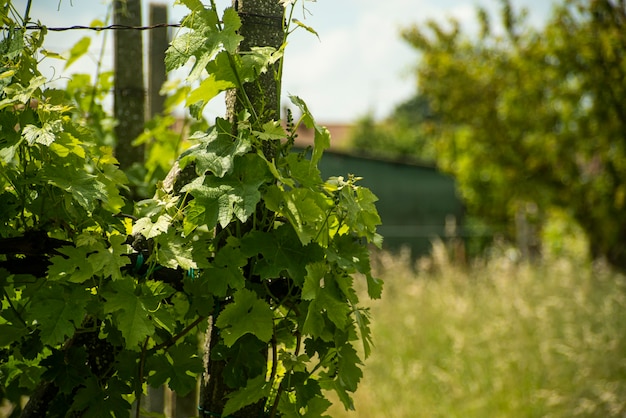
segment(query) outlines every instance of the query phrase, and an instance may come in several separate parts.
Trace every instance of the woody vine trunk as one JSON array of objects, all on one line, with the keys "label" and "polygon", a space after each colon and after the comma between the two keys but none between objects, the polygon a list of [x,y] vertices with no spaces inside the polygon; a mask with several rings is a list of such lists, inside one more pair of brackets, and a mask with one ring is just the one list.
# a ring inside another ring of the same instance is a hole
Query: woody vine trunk
[{"label": "woody vine trunk", "polygon": [[[270,46],[278,50],[283,42],[283,10],[277,0],[233,0],[233,6],[241,20],[240,35],[244,38],[240,44],[240,52],[250,51],[254,47]],[[271,68],[259,76],[255,83],[249,83],[244,86],[245,92],[236,89],[228,91],[226,95],[227,116],[236,130],[238,113],[244,108],[243,97],[249,99],[261,123],[280,118],[280,102],[278,84],[281,80],[276,80],[277,68]],[[208,417],[223,410],[227,399],[227,395],[233,390],[225,384],[224,374],[226,361],[217,359],[216,351],[219,344],[219,329],[215,325],[215,319],[220,314],[217,309],[210,321],[205,344],[204,363],[205,370],[201,383],[199,408],[201,416]],[[262,398],[257,402],[242,409],[234,415],[238,418],[255,418],[263,416],[266,399]],[[264,152],[269,159],[276,153],[271,144],[276,148],[279,144],[270,141]],[[269,347],[263,347],[259,355],[267,360]],[[230,228],[241,228],[241,225],[231,225]]]}]

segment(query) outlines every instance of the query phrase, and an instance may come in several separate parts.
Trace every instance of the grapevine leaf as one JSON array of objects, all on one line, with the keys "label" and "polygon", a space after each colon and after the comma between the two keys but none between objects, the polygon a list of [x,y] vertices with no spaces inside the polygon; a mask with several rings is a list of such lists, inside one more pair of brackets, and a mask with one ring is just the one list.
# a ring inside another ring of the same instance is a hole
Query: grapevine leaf
[{"label": "grapevine leaf", "polygon": [[318,396],[310,399],[306,404],[306,411],[302,418],[330,418],[330,415],[326,415],[324,414],[332,404],[329,400]]},{"label": "grapevine leaf", "polygon": [[237,11],[233,8],[228,8],[224,11],[223,20],[224,27],[221,33],[222,38],[221,40],[225,50],[230,54],[235,54],[239,45],[243,38],[238,32],[242,24],[241,20]]},{"label": "grapevine leaf", "polygon": [[50,280],[66,280],[75,283],[82,283],[92,277],[94,273],[93,267],[88,261],[88,254],[93,250],[86,246],[73,247],[65,246],[56,250],[63,255],[56,255],[50,258],[51,264],[48,269],[48,276]]},{"label": "grapevine leaf", "polygon": [[91,43],[91,38],[86,36],[78,41],[69,51],[69,57],[68,57],[65,65],[64,70],[68,68],[72,64],[87,52]]},{"label": "grapevine leaf", "polygon": [[122,278],[121,268],[131,262],[125,254],[127,254],[128,245],[125,242],[126,238],[121,235],[112,235],[109,239],[110,246],[106,248],[101,244],[97,246],[96,251],[92,253],[88,256],[87,260],[92,266],[95,274],[101,271],[105,277],[110,277],[114,280],[118,280]]},{"label": "grapevine leaf", "polygon": [[230,347],[242,336],[249,333],[252,334],[262,341],[267,342],[271,339],[273,327],[273,316],[271,308],[265,301],[258,299],[255,292],[245,289],[240,289],[234,295],[234,301],[225,307],[215,323],[221,330],[221,334],[227,347]]},{"label": "grapevine leaf", "polygon": [[186,64],[189,59],[193,56],[204,46],[205,38],[201,33],[195,32],[188,32],[174,38],[166,52],[165,64],[168,71],[174,70]]},{"label": "grapevine leaf", "polygon": [[370,322],[368,311],[362,311],[359,309],[354,309],[355,320],[360,332],[363,346],[363,351],[365,358],[368,358],[371,353],[372,340],[370,328],[369,326]]},{"label": "grapevine leaf", "polygon": [[158,241],[157,261],[163,266],[174,269],[179,267],[184,270],[197,269],[198,267],[193,258],[191,246],[189,244],[189,239],[178,235],[174,229],[172,229],[165,234],[160,235]]},{"label": "grapevine leaf", "polygon": [[354,347],[350,344],[343,344],[339,350],[337,358],[338,362],[337,366],[338,370],[338,380],[340,385],[348,391],[353,392],[357,389],[358,383],[363,375],[362,370],[358,367],[362,363]]},{"label": "grapevine leaf", "polygon": [[271,384],[266,381],[263,375],[260,375],[248,381],[245,387],[233,393],[228,395],[228,400],[225,405],[221,416],[228,416],[248,405],[250,405],[265,397],[270,396]]},{"label": "grapevine leaf", "polygon": [[35,321],[39,324],[41,331],[41,339],[44,344],[48,344],[53,346],[66,340],[66,338],[72,336],[77,326],[79,326],[85,315],[85,308],[89,300],[89,293],[80,287],[66,287],[52,284],[41,288],[35,294],[31,303],[32,307],[28,312],[28,320]]},{"label": "grapevine leaf", "polygon": [[323,183],[319,169],[301,154],[291,153],[286,158],[288,163],[291,176],[304,187],[312,188],[318,186]]},{"label": "grapevine leaf", "polygon": [[362,245],[352,235],[342,235],[337,237],[333,241],[333,246],[327,249],[328,260],[338,265],[342,269],[350,273],[357,271],[365,276],[367,284],[368,294],[371,299],[379,299],[382,295],[383,281],[377,278],[373,277],[370,264],[369,251],[367,247]]},{"label": "grapevine leaf", "polygon": [[62,124],[60,120],[53,120],[55,121],[46,122],[40,127],[30,124],[25,126],[22,131],[22,134],[29,145],[33,145],[36,143],[46,146],[50,146],[55,140],[56,134],[62,130]]},{"label": "grapevine leaf", "polygon": [[302,299],[307,300],[311,300],[315,299],[321,287],[321,281],[326,273],[327,271],[327,264],[324,262],[315,262],[317,263],[310,264],[306,266],[307,275],[306,275],[303,287],[302,294]]},{"label": "grapevine leaf", "polygon": [[131,278],[125,277],[121,280],[110,282],[103,292],[104,301],[104,312],[113,315],[113,319],[125,340],[128,348],[135,350],[140,350],[139,344],[143,342],[146,337],[154,333],[154,326],[149,317],[150,315],[140,297],[135,294],[135,286],[134,282]]},{"label": "grapevine leaf", "polygon": [[245,278],[241,268],[247,264],[247,257],[242,253],[240,249],[232,245],[226,245],[220,249],[215,256],[215,260],[209,268],[205,269],[203,274],[211,289],[213,294],[220,297],[226,296],[228,289],[240,289],[244,287],[245,283]]},{"label": "grapevine leaf", "polygon": [[279,140],[283,139],[287,136],[285,130],[280,122],[271,120],[262,125],[263,131],[253,131],[256,137],[262,140]]},{"label": "grapevine leaf", "polygon": [[186,208],[186,215],[184,221],[184,234],[187,236],[199,226],[206,225],[207,229],[211,230],[217,225],[220,203],[220,196],[218,190],[214,191],[207,191],[208,197],[197,197],[188,204]]},{"label": "grapevine leaf", "polygon": [[326,127],[321,126],[316,123],[308,107],[304,101],[297,96],[290,96],[292,103],[298,107],[302,114],[301,118],[306,127],[310,129],[314,129],[314,145],[311,163],[316,167],[322,156],[324,151],[330,147],[330,133]]},{"label": "grapevine leaf", "polygon": [[195,11],[204,9],[204,7],[200,0],[179,0],[180,3],[184,4],[187,8],[193,12]]},{"label": "grapevine leaf", "polygon": [[310,262],[322,258],[324,254],[320,247],[313,243],[303,246],[293,228],[289,225],[282,225],[269,232],[253,231],[242,238],[242,250],[249,258],[261,253],[262,257],[255,263],[254,273],[264,279],[280,277],[283,271],[287,271],[290,277],[296,285],[301,285],[306,273],[305,266]]},{"label": "grapevine leaf", "polygon": [[246,154],[250,149],[250,142],[241,138],[232,139],[229,134],[230,128],[227,122],[222,122],[218,120],[219,125],[215,126],[207,133],[196,133],[190,138],[201,141],[201,145],[190,150],[181,158],[179,163],[182,170],[192,161],[196,163],[196,171],[199,176],[203,175],[208,171],[218,177],[222,177],[233,170],[235,157]]},{"label": "grapevine leaf", "polygon": [[286,191],[281,191],[276,187],[272,187],[266,196],[266,203],[271,210],[284,214],[289,220],[296,232],[302,244],[305,245],[315,239],[321,238],[321,242],[317,240],[321,245],[327,245],[324,239],[328,234],[321,233],[328,229],[327,219],[332,207],[330,202],[321,194],[308,189],[299,188]]},{"label": "grapevine leaf", "polygon": [[228,266],[226,267],[210,267],[204,270],[204,275],[208,284],[211,289],[212,294],[219,297],[226,297],[229,288],[234,289],[241,289],[245,284],[245,278],[241,270],[235,266]]},{"label": "grapevine leaf", "polygon": [[159,216],[157,220],[153,223],[150,218],[146,217],[139,219],[133,226],[133,235],[139,233],[148,239],[153,238],[167,231],[172,219],[170,215],[165,214]]},{"label": "grapevine leaf", "polygon": [[347,215],[346,220],[351,229],[361,236],[366,237],[369,242],[377,242],[376,226],[380,224],[381,220],[374,204],[378,199],[370,190],[359,186],[346,187],[341,188],[340,194],[342,206],[346,208]]},{"label": "grapevine leaf", "polygon": [[203,371],[202,358],[197,355],[197,350],[195,346],[191,344],[178,344],[169,348],[166,353],[160,353],[148,358],[146,368],[155,372],[148,377],[148,383],[154,387],[159,387],[168,381],[168,386],[179,394],[183,396],[195,389],[197,381],[197,375]]},{"label": "grapevine leaf", "polygon": [[312,305],[320,312],[325,312],[329,319],[338,327],[342,329],[345,327],[349,319],[350,309],[349,305],[342,300],[339,299],[334,293],[329,291],[325,288],[321,288],[316,299],[312,301]]},{"label": "grapevine leaf", "polygon": [[216,96],[222,92],[235,87],[235,84],[229,81],[215,79],[213,74],[202,81],[200,85],[189,93],[186,100],[186,106],[200,102],[207,103]]},{"label": "grapevine leaf", "polygon": [[97,176],[90,174],[85,170],[77,168],[61,171],[55,168],[44,167],[42,177],[47,178],[50,183],[71,194],[75,201],[79,203],[82,207],[89,211],[94,210],[96,203],[103,201],[107,201],[108,198],[106,186],[97,180]]},{"label": "grapevine leaf", "polygon": [[306,314],[302,332],[305,334],[322,337],[326,340],[327,338],[324,332],[325,325],[326,323],[322,312],[317,306],[314,301],[307,304],[303,304],[303,306],[309,306],[306,310]]},{"label": "grapevine leaf", "polygon": [[86,377],[91,374],[88,364],[86,350],[82,347],[70,347],[67,351],[56,350],[49,356],[41,361],[41,365],[48,369],[43,373],[42,378],[49,381],[54,381],[56,386],[64,393],[71,393],[74,389],[82,384]]},{"label": "grapevine leaf", "polygon": [[115,378],[109,379],[107,385],[103,387],[99,383],[95,377],[87,380],[81,388],[77,392],[72,406],[72,410],[77,411],[81,411],[80,416],[84,418],[108,418],[125,416],[129,416],[130,403],[121,395],[131,392],[130,388],[125,384]]},{"label": "grapevine leaf", "polygon": [[252,214],[261,197],[259,188],[268,178],[270,174],[264,161],[257,154],[247,154],[237,159],[232,175],[221,178],[209,176],[197,179],[182,188],[182,192],[188,192],[195,197],[218,205],[218,221],[222,227],[226,227],[235,216],[244,223],[251,213]]},{"label": "grapevine leaf", "polygon": [[0,347],[4,347],[17,341],[28,333],[28,329],[22,325],[4,324],[0,324]]},{"label": "grapevine leaf", "polygon": [[244,82],[251,82],[258,78],[259,74],[265,73],[269,66],[273,64],[282,57],[282,51],[274,48],[266,46],[267,47],[252,47],[251,50],[242,55],[240,60],[236,62],[239,64],[238,73],[239,78]]}]

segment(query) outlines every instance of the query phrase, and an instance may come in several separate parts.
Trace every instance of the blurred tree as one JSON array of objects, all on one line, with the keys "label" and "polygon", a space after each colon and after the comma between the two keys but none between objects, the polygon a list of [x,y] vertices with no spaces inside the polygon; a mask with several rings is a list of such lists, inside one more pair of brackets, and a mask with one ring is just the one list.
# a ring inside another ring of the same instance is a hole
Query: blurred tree
[{"label": "blurred tree", "polygon": [[351,131],[349,142],[352,148],[362,153],[382,157],[394,158],[405,157],[412,157],[427,161],[435,161],[435,149],[432,135],[435,119],[425,96],[417,95],[396,107],[390,117],[380,122],[376,122],[371,114],[366,115],[360,119]]},{"label": "blurred tree", "polygon": [[520,213],[530,213],[540,220],[544,210],[552,206],[566,208],[588,234],[591,256],[604,258],[619,268],[626,269],[626,103],[623,99],[626,95],[626,6],[624,0],[568,0],[554,9],[552,16],[543,28],[535,29],[524,23],[525,12],[516,13],[508,0],[502,0],[501,26],[492,29],[486,11],[479,9],[480,33],[478,37],[469,37],[462,33],[458,22],[442,25],[432,21],[423,27],[415,26],[403,31],[403,37],[422,54],[417,70],[420,94],[425,96],[440,120],[437,126],[436,141],[437,161],[439,166],[455,175],[470,212],[489,219],[490,223],[508,225],[511,231]]}]

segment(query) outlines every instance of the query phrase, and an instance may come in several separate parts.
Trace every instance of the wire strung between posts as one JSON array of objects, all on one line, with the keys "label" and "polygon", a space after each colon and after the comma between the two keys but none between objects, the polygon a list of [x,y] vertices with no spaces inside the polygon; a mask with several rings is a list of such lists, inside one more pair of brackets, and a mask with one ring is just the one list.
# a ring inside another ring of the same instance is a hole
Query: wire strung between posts
[{"label": "wire strung between posts", "polygon": [[22,30],[20,29],[29,30],[45,30],[57,32],[75,30],[91,30],[95,31],[114,30],[139,30],[139,31],[163,28],[180,28],[181,24],[173,24],[162,23],[146,26],[135,26],[115,24],[104,26],[89,26],[77,25],[66,27],[49,27],[41,25],[28,25],[20,27],[13,27],[13,28],[4,26],[0,29],[5,30]]}]

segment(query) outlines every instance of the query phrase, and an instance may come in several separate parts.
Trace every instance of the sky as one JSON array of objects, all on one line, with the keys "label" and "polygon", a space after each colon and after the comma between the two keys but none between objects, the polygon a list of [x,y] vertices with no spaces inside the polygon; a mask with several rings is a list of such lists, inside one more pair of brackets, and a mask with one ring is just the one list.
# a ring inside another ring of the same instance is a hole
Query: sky
[{"label": "sky", "polygon": [[[456,18],[469,33],[476,29],[476,7],[481,6],[495,16],[499,8],[499,0],[306,0],[304,4],[309,12],[304,15],[300,5],[293,16],[316,30],[320,38],[304,30],[298,30],[290,38],[286,52],[283,88],[285,94],[296,95],[305,100],[317,120],[322,123],[350,123],[368,114],[379,120],[389,115],[394,107],[413,96],[416,91],[416,80],[412,71],[418,61],[418,53],[400,38],[400,30],[415,24],[419,25],[431,19],[444,22],[450,17]],[[67,31],[48,34],[44,46],[49,51],[63,53],[84,36],[94,36],[88,55],[71,66],[67,73],[62,73],[63,62],[47,59],[42,62],[41,69],[44,75],[53,78],[69,76],[73,73],[95,73],[96,64],[104,39],[104,69],[112,69],[112,32],[106,36],[88,31]],[[106,22],[109,0],[34,0],[31,9],[31,18],[49,27],[58,26],[89,25],[95,18]],[[515,9],[527,8],[530,24],[539,25],[550,15],[552,0],[511,0]],[[147,7],[150,2],[168,5],[170,23],[178,22],[188,12],[184,6],[174,4],[174,0],[144,0],[143,24],[147,24]],[[207,117],[222,116],[225,108],[218,98],[207,106]],[[25,10],[27,0],[14,0],[13,4],[20,10]],[[231,4],[229,0],[217,0],[217,7],[221,10]]]}]

